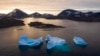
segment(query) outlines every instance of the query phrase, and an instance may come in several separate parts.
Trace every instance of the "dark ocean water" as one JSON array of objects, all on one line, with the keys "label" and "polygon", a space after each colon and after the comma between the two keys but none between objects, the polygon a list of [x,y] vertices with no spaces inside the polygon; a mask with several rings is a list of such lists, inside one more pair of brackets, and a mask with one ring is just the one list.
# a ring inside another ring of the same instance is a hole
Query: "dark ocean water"
[{"label": "dark ocean water", "polygon": [[[39,19],[31,18],[28,18],[24,19],[26,25],[24,26],[18,26],[12,27],[1,29],[0,30],[0,56],[100,56],[100,43],[99,45],[100,41],[100,23],[98,22],[80,22],[68,20],[55,20]],[[44,40],[44,42],[40,49],[36,49],[30,48],[28,50],[24,51],[20,50],[18,46],[18,42],[19,36],[24,35],[22,34],[26,35],[25,34],[29,36],[31,38],[37,38],[41,36],[44,38],[42,39],[45,39],[47,34],[51,34],[50,35],[59,37],[65,39],[68,44],[71,48],[71,51],[69,52],[58,52],[60,51],[56,52],[48,53],[46,49],[46,44]],[[50,29],[52,30],[45,29],[47,30],[43,29],[40,29],[32,27],[30,27],[27,25],[30,21],[31,22],[33,21],[37,21],[47,23],[58,25],[64,26],[67,28],[55,29]],[[88,43],[88,46],[84,48],[79,47],[75,45],[74,46],[73,39],[74,36],[80,36],[84,38]],[[24,30],[19,30],[19,29],[23,29]]]}]

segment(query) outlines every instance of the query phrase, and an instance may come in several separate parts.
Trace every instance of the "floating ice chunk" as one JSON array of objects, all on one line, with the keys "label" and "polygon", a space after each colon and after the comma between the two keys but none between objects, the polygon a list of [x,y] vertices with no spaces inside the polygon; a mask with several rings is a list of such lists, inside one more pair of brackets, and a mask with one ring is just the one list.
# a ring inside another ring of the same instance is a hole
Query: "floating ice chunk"
[{"label": "floating ice chunk", "polygon": [[35,47],[40,45],[43,41],[42,37],[40,37],[37,39],[30,39],[27,37],[29,36],[24,35],[20,36],[18,43],[20,45],[24,46]]},{"label": "floating ice chunk", "polygon": [[43,42],[43,38],[41,37],[37,38],[39,39],[34,39],[33,45],[31,46],[35,47],[40,46]]},{"label": "floating ice chunk", "polygon": [[81,46],[87,46],[88,43],[82,38],[80,37],[74,36],[73,40],[76,45]]},{"label": "floating ice chunk", "polygon": [[59,52],[67,52],[71,51],[71,47],[67,44],[65,40],[57,37],[52,37],[51,35],[47,35],[46,42],[47,40],[47,49],[50,53],[51,51],[51,50]]},{"label": "floating ice chunk", "polygon": [[20,45],[25,45],[25,46],[29,44],[27,44],[28,40],[29,40],[27,35],[23,35],[21,36],[20,37],[18,43]]},{"label": "floating ice chunk", "polygon": [[47,49],[52,49],[56,47],[57,46],[61,46],[67,43],[66,42],[64,39],[62,39],[57,37],[53,37],[49,35],[48,34],[46,39],[47,43]]},{"label": "floating ice chunk", "polygon": [[46,37],[46,39],[45,39],[47,42],[51,40],[52,38],[52,36],[48,34]]}]

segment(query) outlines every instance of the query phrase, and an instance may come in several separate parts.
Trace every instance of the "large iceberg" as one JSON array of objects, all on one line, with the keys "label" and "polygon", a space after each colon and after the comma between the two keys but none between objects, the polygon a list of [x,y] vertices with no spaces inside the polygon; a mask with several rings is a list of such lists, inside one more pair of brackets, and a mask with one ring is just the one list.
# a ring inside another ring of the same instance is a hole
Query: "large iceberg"
[{"label": "large iceberg", "polygon": [[47,50],[51,50],[54,49],[52,50],[63,51],[70,51],[71,50],[69,45],[68,45],[64,39],[57,37],[53,37],[49,35],[48,34],[46,39],[47,45]]},{"label": "large iceberg", "polygon": [[43,39],[44,38],[40,37],[37,39],[29,39],[27,35],[23,35],[21,36],[20,37],[18,43],[19,46],[25,46],[32,47],[36,47],[40,45],[41,45],[42,41],[43,43]]}]

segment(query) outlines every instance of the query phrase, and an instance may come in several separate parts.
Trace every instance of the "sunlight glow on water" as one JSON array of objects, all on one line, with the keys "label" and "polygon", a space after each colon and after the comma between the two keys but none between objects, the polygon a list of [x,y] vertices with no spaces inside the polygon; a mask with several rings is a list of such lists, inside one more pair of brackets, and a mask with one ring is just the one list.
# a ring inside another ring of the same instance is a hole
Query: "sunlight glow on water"
[{"label": "sunlight glow on water", "polygon": [[[46,51],[46,46],[45,41],[42,47],[38,50],[32,49],[30,49],[26,52],[21,52],[18,48],[18,42],[19,36],[25,34],[29,36],[29,38],[37,38],[41,36],[44,38],[42,39],[45,39],[47,34],[49,34],[55,36],[60,37],[64,39],[68,42],[68,45],[70,45],[72,49],[72,51],[68,53],[55,53],[54,51],[53,55],[50,56],[100,56],[99,51],[100,53],[100,43],[99,45],[100,39],[99,40],[100,34],[100,25],[99,27],[100,23],[99,22],[95,23],[96,22],[89,23],[91,22],[80,22],[68,20],[51,20],[43,19],[31,18],[22,19],[26,22],[24,23],[27,24],[34,21],[38,21],[40,22],[53,24],[58,25],[65,26],[66,28],[59,29],[50,31],[44,31],[44,30],[32,27],[27,26],[29,25],[21,26],[10,27],[8,28],[0,29],[0,46],[1,44],[0,49],[0,56],[12,56],[10,55],[17,56],[48,56],[47,52]],[[81,36],[90,44],[85,48],[79,48],[76,46],[74,44],[72,40],[75,35],[80,36]],[[69,49],[65,49],[65,47],[62,47],[61,51],[62,50],[70,50],[70,48],[68,47]],[[23,29],[24,30],[19,30],[19,29]]]},{"label": "sunlight glow on water", "polygon": [[26,25],[29,24],[31,22],[38,22],[36,21],[46,23],[48,24],[52,24],[50,23],[54,24],[59,25],[63,23],[61,20],[49,20],[41,18],[35,18],[37,19],[33,18],[27,18],[23,21],[26,21],[24,22]]}]

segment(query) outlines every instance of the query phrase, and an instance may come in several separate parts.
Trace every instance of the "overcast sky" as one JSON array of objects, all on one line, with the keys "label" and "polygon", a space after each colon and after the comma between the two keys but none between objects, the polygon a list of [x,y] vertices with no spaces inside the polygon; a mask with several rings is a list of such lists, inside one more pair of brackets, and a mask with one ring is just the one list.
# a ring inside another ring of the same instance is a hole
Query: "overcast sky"
[{"label": "overcast sky", "polygon": [[86,10],[84,9],[88,10],[86,9],[91,10],[97,9],[98,11],[100,8],[100,0],[0,0],[0,10],[12,10],[16,8],[18,8],[24,10],[58,10],[71,9],[79,9]]}]

